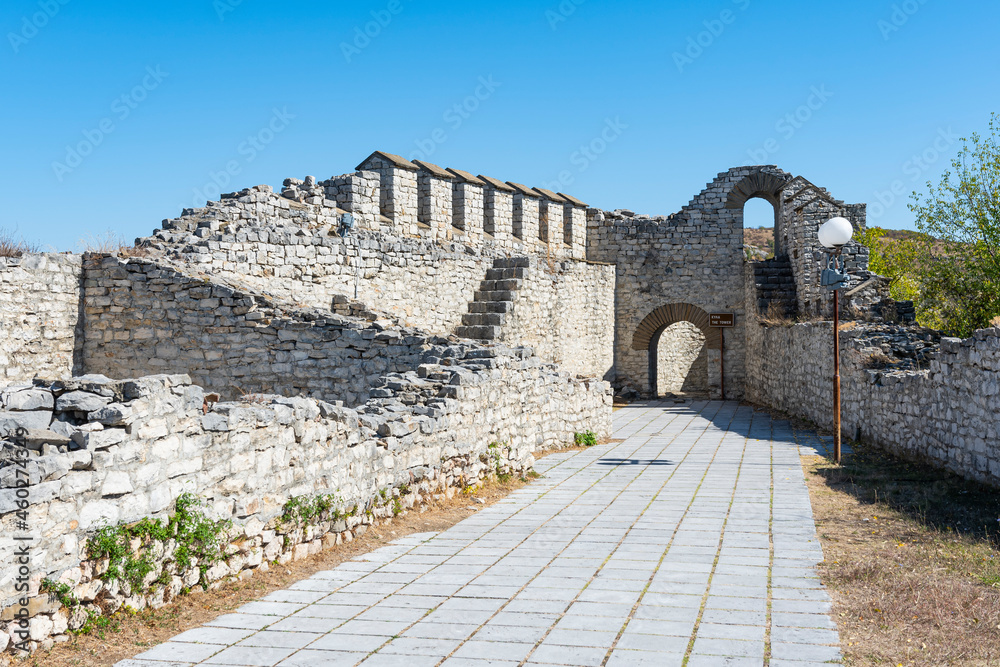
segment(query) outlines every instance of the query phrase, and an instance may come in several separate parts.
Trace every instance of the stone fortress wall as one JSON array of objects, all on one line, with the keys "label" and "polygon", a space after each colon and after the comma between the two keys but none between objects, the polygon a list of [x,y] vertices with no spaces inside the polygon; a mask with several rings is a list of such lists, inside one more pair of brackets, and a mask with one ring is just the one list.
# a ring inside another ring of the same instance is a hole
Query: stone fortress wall
[{"label": "stone fortress wall", "polygon": [[[0,387],[0,428],[25,427],[32,538],[39,547],[25,596],[15,595],[16,571],[0,571],[0,649],[17,641],[16,608],[29,609],[30,647],[45,646],[86,619],[39,589],[43,576],[68,584],[87,607],[156,604],[194,583],[216,584],[281,559],[300,558],[427,498],[478,482],[490,474],[525,471],[535,450],[568,444],[578,432],[610,433],[611,383],[622,392],[706,391],[714,398],[746,398],[824,424],[830,402],[828,377],[829,295],[817,285],[824,258],[815,238],[819,224],[836,214],[864,229],[865,206],[845,204],[809,182],[772,166],[735,168],[721,174],[677,214],[654,217],[590,208],[572,196],[376,152],[351,173],[327,179],[288,179],[280,193],[259,185],[185,211],[121,256],[30,255],[0,264],[0,347],[7,387]],[[967,341],[938,340],[911,327],[864,321],[845,334],[845,430],[902,454],[926,458],[972,478],[1000,484],[997,451],[997,332],[988,330]],[[203,572],[179,567],[168,543],[146,544],[155,566],[141,587],[101,580],[103,564],[87,553],[86,542],[98,525],[165,517],[184,491],[205,499],[210,516],[232,521],[225,557]],[[908,308],[888,300],[884,281],[869,273],[865,249],[853,243],[844,250],[852,279],[843,314],[869,319]],[[743,255],[742,206],[756,196],[775,205],[776,259],[750,264]],[[14,554],[20,500],[15,464],[0,471],[0,557]],[[334,493],[346,514],[329,507],[305,525],[287,523],[288,502]],[[733,313],[737,326],[724,332],[709,325],[711,313]],[[873,369],[875,347],[900,363]],[[773,311],[806,321],[790,328],[772,320]]]},{"label": "stone fortress wall", "polygon": [[[707,340],[709,393],[721,396],[721,347],[725,347],[726,398],[743,398],[746,378],[746,321],[759,315],[758,308],[746,309],[743,243],[743,205],[751,198],[764,198],[776,208],[776,254],[788,260],[787,275],[775,279],[788,281],[788,293],[800,314],[817,315],[825,299],[818,285],[825,255],[818,246],[816,232],[821,223],[837,214],[849,218],[858,230],[865,227],[865,205],[847,205],[800,177],[795,177],[773,166],[738,167],[722,173],[680,211],[668,216],[640,216],[629,210],[603,211],[591,208],[588,212],[588,259],[616,265],[615,333],[615,384],[645,394],[651,393],[658,373],[655,367],[656,345],[663,330],[679,321],[690,321],[702,330]],[[851,287],[861,287],[868,279],[866,249],[853,241],[843,250],[847,266],[856,278]],[[871,307],[885,296],[875,284],[844,301],[844,308]],[[709,328],[710,313],[734,313],[736,326],[723,334]]]},{"label": "stone fortress wall", "polygon": [[[513,295],[501,335],[488,337],[535,347],[544,356],[581,375],[609,377],[613,363],[610,330],[613,318],[613,268],[586,261],[586,205],[573,197],[424,163],[412,163],[392,154],[377,152],[359,166],[358,172],[318,182],[313,178],[287,180],[280,196],[268,186],[255,186],[198,209],[186,209],[180,218],[165,221],[151,237],[139,240],[142,245],[164,254],[174,265],[301,307],[328,309],[345,300],[356,301],[373,313],[403,325],[438,333],[453,333],[465,324],[490,269],[499,258],[524,257],[532,261],[527,283],[511,285]],[[352,215],[354,227],[342,236],[342,219]],[[590,330],[587,336],[579,336],[580,327]]]},{"label": "stone fortress wall", "polygon": [[[612,347],[613,268],[584,261],[585,206],[577,201],[459,173],[456,180],[432,165],[400,170],[369,159],[364,170],[324,182],[289,179],[281,196],[262,185],[185,212],[125,255],[29,256],[6,263],[0,290],[14,327],[3,329],[4,349],[26,348],[31,364],[4,364],[9,383],[0,393],[4,432],[20,427],[29,455],[23,466],[9,458],[19,451],[7,447],[0,499],[0,554],[8,565],[0,577],[0,649],[20,642],[18,609],[26,609],[30,649],[50,645],[99,609],[157,604],[195,583],[216,584],[273,561],[304,556],[437,494],[450,494],[492,475],[522,473],[530,468],[533,452],[574,442],[575,434],[591,430],[600,438],[610,434]],[[225,558],[203,572],[180,565],[169,542],[144,544],[156,567],[141,585],[107,578],[107,564],[87,550],[96,528],[167,517],[183,492],[205,500],[210,518],[231,521]],[[524,263],[528,274],[505,285],[511,304],[494,340],[475,340],[454,335],[477,311],[474,306],[497,262]],[[13,566],[22,497],[27,495],[35,559],[22,592]],[[285,525],[289,503],[313,501],[335,493],[341,514],[331,508],[312,526]],[[45,577],[67,585],[84,607],[66,609],[40,587]]]}]

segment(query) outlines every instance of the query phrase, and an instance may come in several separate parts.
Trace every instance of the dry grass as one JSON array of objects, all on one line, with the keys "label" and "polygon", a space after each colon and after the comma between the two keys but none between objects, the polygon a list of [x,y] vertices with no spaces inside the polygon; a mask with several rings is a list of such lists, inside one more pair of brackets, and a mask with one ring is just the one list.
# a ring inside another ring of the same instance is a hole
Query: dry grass
[{"label": "dry grass", "polygon": [[95,236],[91,235],[80,239],[77,245],[85,252],[90,253],[115,255],[121,257],[142,257],[148,254],[148,250],[136,246],[120,234],[109,230],[102,234]]},{"label": "dry grass", "polygon": [[1000,328],[1000,316],[993,318],[990,322],[991,326]]},{"label": "dry grass", "polygon": [[854,444],[854,451],[840,468],[819,457],[804,460],[817,525],[826,558],[819,571],[834,598],[834,617],[839,627],[846,665],[1000,665],[1000,498],[996,490],[966,481],[929,466],[901,461],[869,446]]},{"label": "dry grass", "polygon": [[0,229],[0,257],[16,258],[28,253],[40,252],[37,245],[26,241],[21,237],[5,229]]},{"label": "dry grass", "polygon": [[240,386],[236,385],[229,385],[238,392],[240,401],[252,404],[264,405],[269,404],[275,397],[271,390],[271,386],[265,386],[262,392],[255,392],[246,390]]},{"label": "dry grass", "polygon": [[788,316],[783,307],[773,301],[769,303],[767,311],[761,319],[762,323],[768,326],[775,327],[790,327],[797,323],[793,317]]},{"label": "dry grass", "polygon": [[[147,610],[132,616],[118,616],[111,628],[76,637],[45,652],[39,652],[25,660],[6,662],[11,656],[0,656],[0,665],[12,664],[21,667],[109,667],[121,660],[133,657],[181,632],[197,627],[217,617],[324,570],[329,570],[346,561],[384,546],[388,543],[414,533],[444,531],[481,508],[488,507],[529,482],[529,478],[512,478],[503,483],[492,479],[471,493],[457,493],[454,498],[433,503],[423,512],[411,511],[376,527],[370,528],[359,538],[298,562],[272,566],[268,572],[256,572],[249,581],[228,584],[216,590],[180,597],[170,604],[157,610]],[[540,454],[537,459],[560,450]]]},{"label": "dry grass", "polygon": [[889,356],[882,351],[878,350],[864,357],[861,364],[863,368],[873,370],[883,369],[895,363],[895,359]]}]

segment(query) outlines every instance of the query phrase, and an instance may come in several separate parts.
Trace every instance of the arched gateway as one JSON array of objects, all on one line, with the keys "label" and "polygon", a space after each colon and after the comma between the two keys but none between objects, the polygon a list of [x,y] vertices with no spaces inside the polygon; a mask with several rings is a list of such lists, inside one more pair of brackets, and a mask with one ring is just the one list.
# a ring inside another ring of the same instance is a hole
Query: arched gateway
[{"label": "arched gateway", "polygon": [[[632,349],[638,351],[646,351],[648,355],[649,370],[648,374],[649,386],[648,390],[651,395],[659,394],[657,384],[661,374],[658,366],[660,359],[658,349],[661,337],[668,328],[677,323],[687,322],[698,328],[704,336],[706,350],[720,350],[722,341],[720,330],[709,326],[709,315],[702,309],[694,305],[685,303],[675,303],[658,307],[646,316],[638,326],[632,339]],[[713,369],[710,363],[708,369],[709,385],[717,384],[718,368]],[[711,382],[714,377],[716,382]]]}]

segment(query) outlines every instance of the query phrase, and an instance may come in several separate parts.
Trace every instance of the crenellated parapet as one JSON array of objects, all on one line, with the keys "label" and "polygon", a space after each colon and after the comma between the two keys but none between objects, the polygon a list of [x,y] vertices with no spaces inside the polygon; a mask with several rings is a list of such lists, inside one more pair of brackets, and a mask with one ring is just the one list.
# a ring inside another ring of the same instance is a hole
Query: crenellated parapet
[{"label": "crenellated parapet", "polygon": [[384,233],[391,236],[417,238],[440,242],[453,242],[507,254],[537,254],[557,258],[586,259],[586,204],[571,196],[453,168],[446,168],[421,160],[412,162],[394,154],[376,151],[358,166],[357,171],[321,181],[312,176],[285,179],[280,195],[264,184],[222,196],[219,201],[208,201],[204,207],[184,209],[180,218],[165,220],[161,229],[144,244],[186,244],[218,235],[234,234],[251,227],[298,227],[340,233],[346,220],[352,223],[351,229]]},{"label": "crenellated parapet", "polygon": [[409,161],[398,155],[377,151],[358,166],[359,172],[376,174],[378,178],[378,206],[382,228],[394,234],[488,246],[513,253],[540,254],[560,258],[585,259],[586,204],[576,198],[510,181],[506,181],[453,168],[447,168],[422,160]]}]

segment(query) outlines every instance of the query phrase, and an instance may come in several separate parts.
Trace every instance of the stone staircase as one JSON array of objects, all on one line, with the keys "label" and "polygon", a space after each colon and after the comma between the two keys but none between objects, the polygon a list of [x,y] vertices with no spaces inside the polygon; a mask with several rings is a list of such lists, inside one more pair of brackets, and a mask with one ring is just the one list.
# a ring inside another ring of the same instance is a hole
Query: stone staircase
[{"label": "stone staircase", "polygon": [[776,315],[787,317],[794,317],[797,313],[797,296],[791,264],[788,256],[782,256],[754,264],[754,273],[758,313],[763,316]]},{"label": "stone staircase", "polygon": [[512,311],[520,288],[530,266],[530,260],[526,257],[496,259],[486,275],[474,297],[474,301],[469,304],[469,312],[463,315],[462,326],[457,327],[455,333],[460,337],[486,341],[496,341],[501,339],[503,325]]}]

